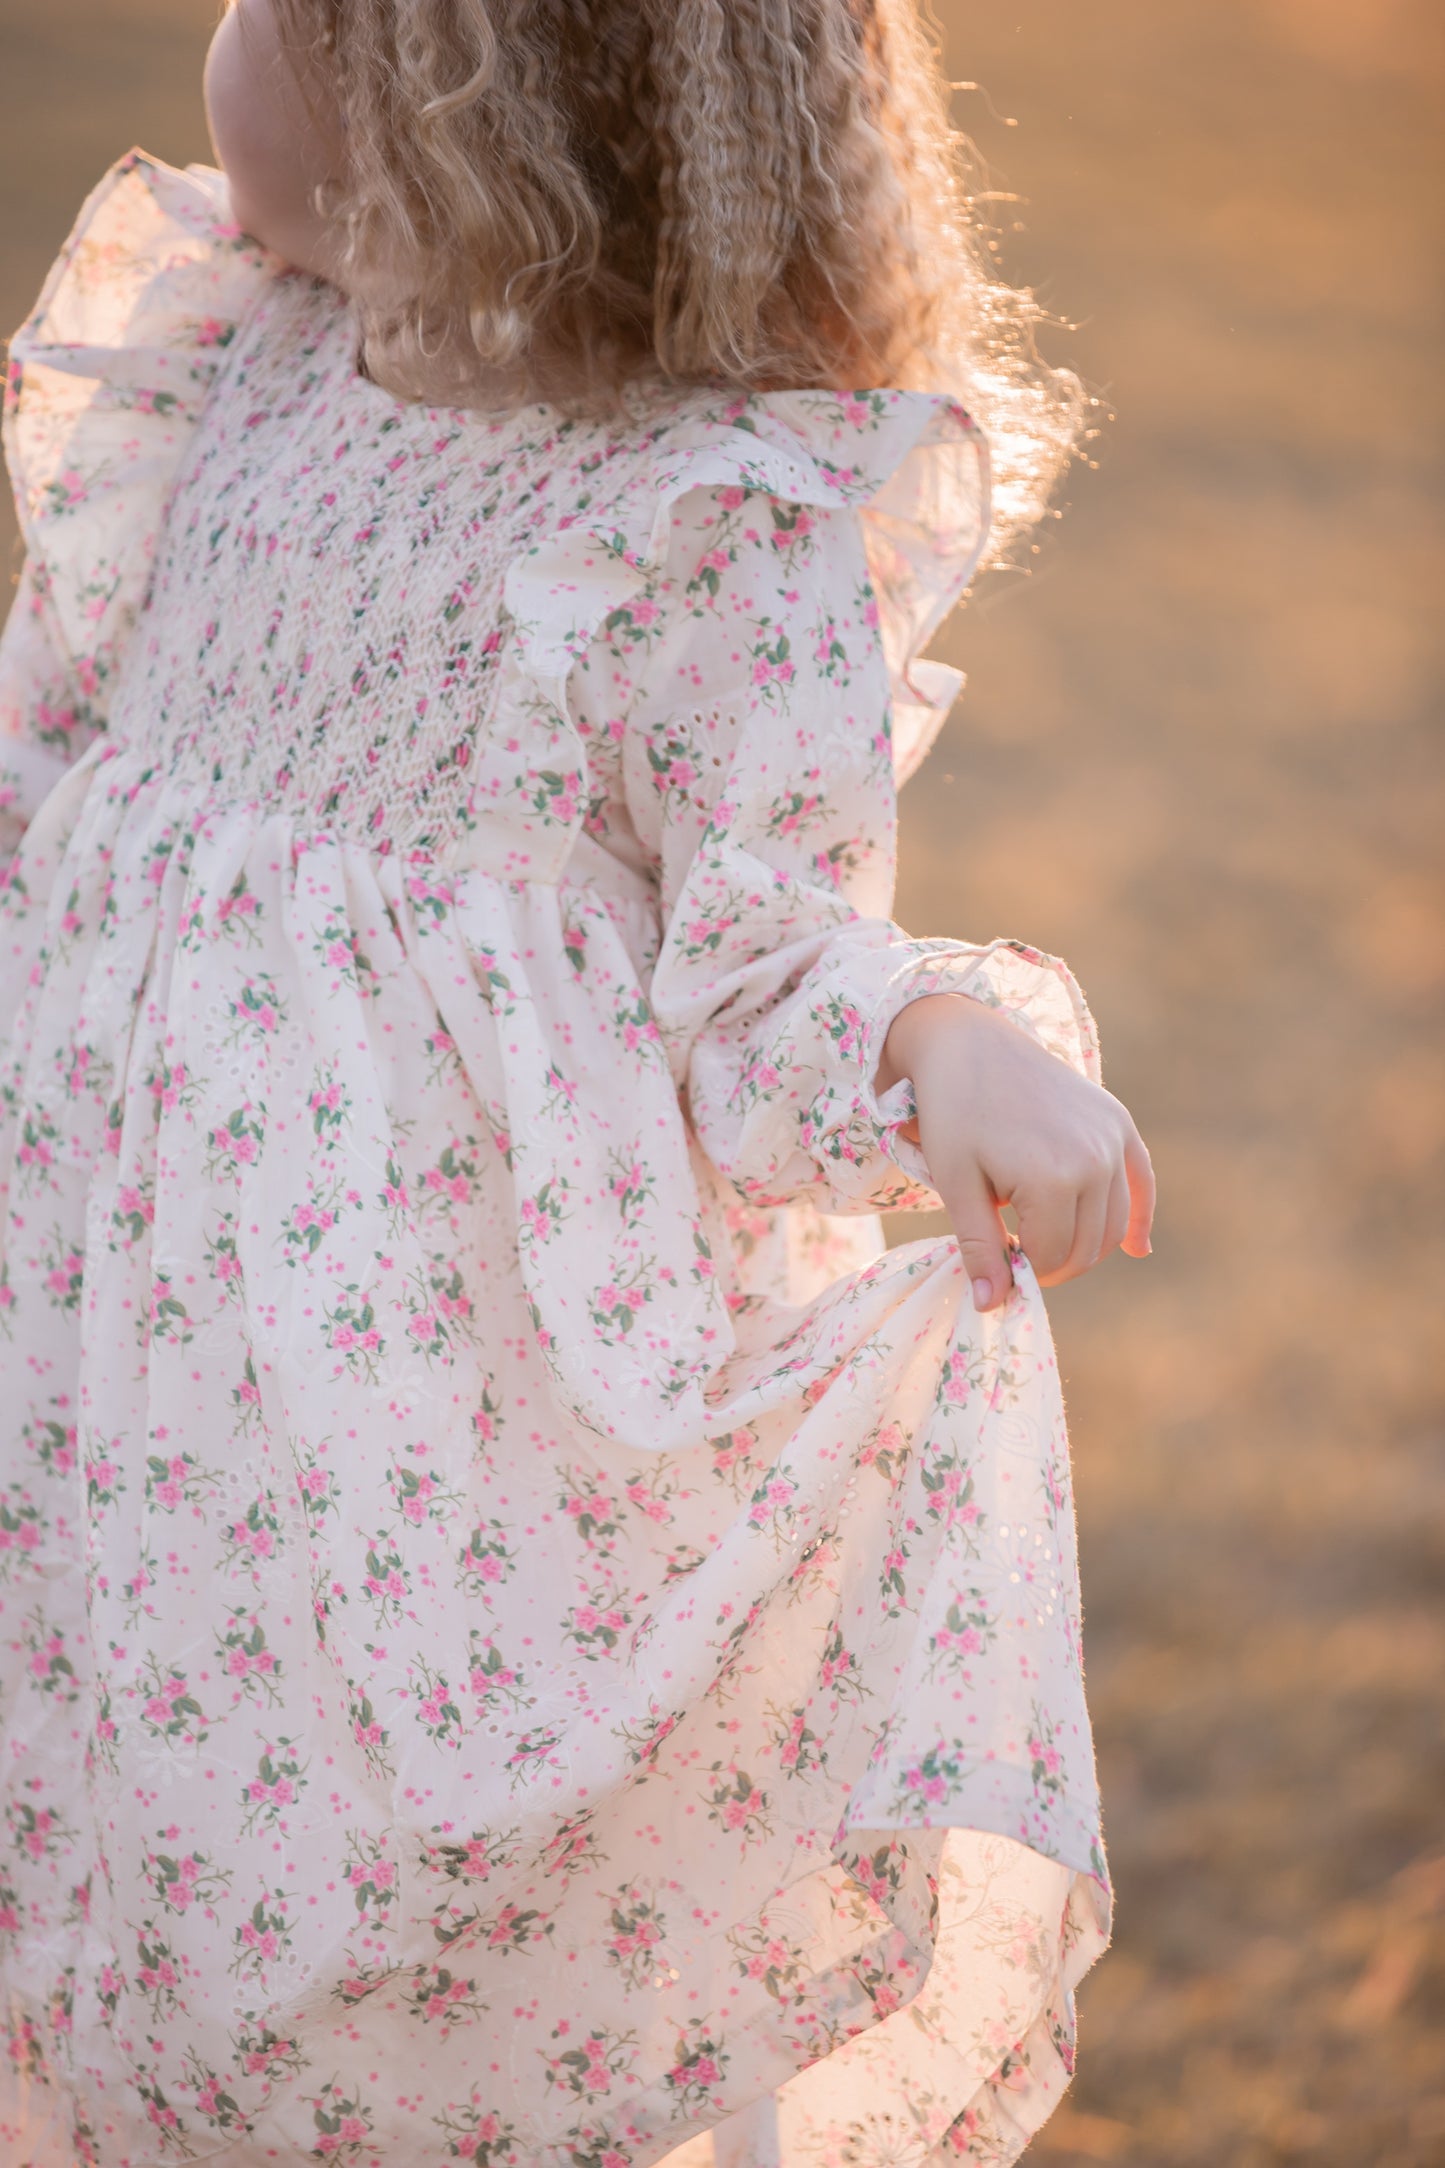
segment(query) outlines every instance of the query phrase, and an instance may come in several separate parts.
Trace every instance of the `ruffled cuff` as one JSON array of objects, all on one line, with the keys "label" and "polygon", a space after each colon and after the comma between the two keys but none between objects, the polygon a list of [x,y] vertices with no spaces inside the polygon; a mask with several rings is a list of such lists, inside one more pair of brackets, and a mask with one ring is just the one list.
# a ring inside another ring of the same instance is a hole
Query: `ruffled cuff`
[{"label": "ruffled cuff", "polygon": [[880,1094],[874,1082],[888,1030],[904,1006],[927,995],[952,991],[995,1008],[1046,1050],[1094,1082],[1102,1081],[1097,1028],[1077,980],[1064,961],[1023,943],[999,937],[982,946],[940,939],[905,940],[849,957],[841,985],[830,988],[811,1010],[832,1039],[837,1065],[805,1116],[805,1143],[829,1169],[830,1184],[844,1208],[901,1211],[937,1209],[939,1199],[920,1148],[901,1133],[917,1114],[912,1082],[906,1076]]}]

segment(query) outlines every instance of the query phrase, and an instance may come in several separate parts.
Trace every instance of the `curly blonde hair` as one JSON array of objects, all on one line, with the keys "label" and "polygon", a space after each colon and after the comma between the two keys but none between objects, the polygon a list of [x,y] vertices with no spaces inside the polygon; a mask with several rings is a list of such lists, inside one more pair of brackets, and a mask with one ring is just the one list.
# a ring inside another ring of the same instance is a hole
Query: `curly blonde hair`
[{"label": "curly blonde hair", "polygon": [[1034,350],[1035,300],[995,278],[969,181],[969,146],[952,128],[938,59],[912,0],[274,0],[284,38],[333,85],[345,126],[346,171],[324,208],[340,222],[347,266],[403,265],[399,301],[358,303],[364,368],[404,396],[465,398],[467,371],[577,415],[613,412],[646,387],[712,386],[743,391],[901,387],[949,391],[974,412],[991,439],[996,498],[992,554],[1037,516],[1078,435],[1082,402],[1077,380],[1042,363]]}]

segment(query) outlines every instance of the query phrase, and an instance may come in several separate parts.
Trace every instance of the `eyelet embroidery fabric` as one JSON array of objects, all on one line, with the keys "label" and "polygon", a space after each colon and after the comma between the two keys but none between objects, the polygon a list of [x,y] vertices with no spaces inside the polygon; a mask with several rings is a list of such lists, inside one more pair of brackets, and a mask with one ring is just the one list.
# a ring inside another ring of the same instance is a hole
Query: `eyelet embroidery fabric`
[{"label": "eyelet embroidery fabric", "polygon": [[625,429],[404,408],[355,376],[344,306],[237,235],[219,176],[131,154],[100,184],[12,351],[6,438],[29,554],[0,655],[0,798],[17,848],[0,899],[0,1375],[0,1944],[10,2048],[0,2133],[31,2162],[121,2168],[192,2158],[528,2168],[889,2168],[1013,2160],[1056,2100],[1072,2061],[1072,1988],[1105,1937],[1107,1898],[1082,1680],[1067,1443],[1044,1306],[1025,1264],[1004,1312],[975,1319],[951,1242],[880,1251],[877,1209],[935,1202],[903,1126],[911,1094],[872,1091],[880,1038],[902,1002],[938,986],[997,1003],[1061,1058],[1098,1075],[1092,1020],[1066,967],[1017,942],[912,941],[891,921],[894,779],[920,759],[957,682],[915,652],[965,583],[987,522],[982,446],[952,401],[898,393],[676,399]]}]

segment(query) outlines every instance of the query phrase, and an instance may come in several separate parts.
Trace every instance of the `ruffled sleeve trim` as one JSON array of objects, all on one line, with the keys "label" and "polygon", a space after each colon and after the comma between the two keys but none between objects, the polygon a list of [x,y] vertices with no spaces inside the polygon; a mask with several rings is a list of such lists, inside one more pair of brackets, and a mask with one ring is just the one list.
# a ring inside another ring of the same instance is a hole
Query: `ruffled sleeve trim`
[{"label": "ruffled sleeve trim", "polygon": [[755,402],[757,433],[786,451],[801,445],[833,493],[820,501],[845,503],[858,509],[879,616],[880,639],[893,690],[892,739],[895,780],[901,784],[924,761],[964,682],[962,671],[923,656],[921,651],[970,585],[987,541],[991,514],[988,448],[983,432],[963,407],[947,395],[870,391],[841,396],[814,392],[780,393]]},{"label": "ruffled sleeve trim", "polygon": [[[646,586],[664,577],[674,507],[692,490],[736,487],[802,506],[852,510],[859,514],[890,683],[894,776],[903,781],[926,755],[963,682],[961,673],[919,652],[968,586],[985,545],[990,515],[988,453],[982,433],[963,407],[946,395],[882,389],[849,394],[799,392],[684,402],[656,428],[648,453],[619,489],[600,480],[595,502],[544,534],[507,571],[503,594],[512,629],[493,729],[480,760],[472,802],[477,815],[516,794],[523,750],[528,773],[549,779],[532,793],[525,837],[513,825],[505,862],[488,868],[503,875],[556,880],[565,862],[585,804],[585,757],[568,713],[567,678],[607,619]],[[487,858],[486,820],[477,819],[468,856]]]},{"label": "ruffled sleeve trim", "polygon": [[232,221],[224,175],[197,165],[180,172],[134,149],[112,167],[87,199],[30,315],[10,343],[3,436],[23,536],[60,645],[88,699],[100,706],[143,599],[164,511],[187,443],[236,331],[280,264]]}]

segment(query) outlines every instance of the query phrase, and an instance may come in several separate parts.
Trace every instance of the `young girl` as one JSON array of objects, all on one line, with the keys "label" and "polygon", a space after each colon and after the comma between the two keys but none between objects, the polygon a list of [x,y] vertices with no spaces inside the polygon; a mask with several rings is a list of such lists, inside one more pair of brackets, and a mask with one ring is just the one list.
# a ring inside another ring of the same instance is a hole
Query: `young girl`
[{"label": "young girl", "polygon": [[[979,562],[1033,515],[1074,426],[1070,388],[1029,361],[1025,306],[975,268],[933,64],[904,0],[242,0],[218,31],[207,82],[220,173],[129,155],[100,182],[12,351],[7,440],[28,555],[3,647],[6,802],[16,850],[3,893],[3,1888],[8,2160],[128,2168],[183,2159],[525,2168],[871,2168],[1014,2160],[1067,2082],[1074,1984],[1104,1943],[1107,1899],[1080,1661],[1067,1450],[1041,1287],[1148,1244],[1152,1176],[1130,1117],[1101,1086],[1092,1020],[1065,966],[1014,941],[912,940],[891,921],[895,780],[922,759],[958,681],[917,655]],[[957,1237],[882,1251],[875,1214],[943,1200]]]}]

